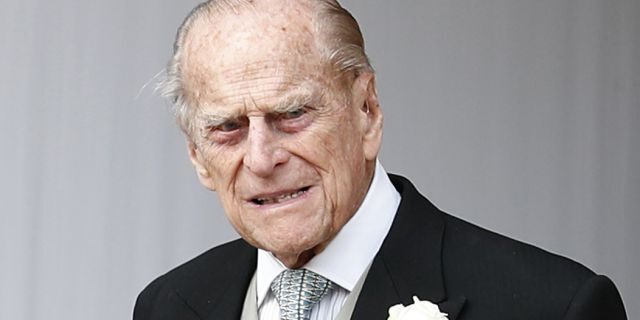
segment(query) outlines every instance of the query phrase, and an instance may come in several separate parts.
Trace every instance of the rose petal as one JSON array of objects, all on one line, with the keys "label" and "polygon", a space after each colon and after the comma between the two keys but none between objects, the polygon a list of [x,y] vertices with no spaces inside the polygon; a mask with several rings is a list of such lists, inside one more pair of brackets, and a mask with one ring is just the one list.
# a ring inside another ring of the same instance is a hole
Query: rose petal
[{"label": "rose petal", "polygon": [[421,301],[417,296],[413,296],[414,303],[405,307],[401,304],[394,305],[389,310],[389,318],[386,320],[447,320],[447,314],[440,312],[439,307],[435,304],[427,300]]}]

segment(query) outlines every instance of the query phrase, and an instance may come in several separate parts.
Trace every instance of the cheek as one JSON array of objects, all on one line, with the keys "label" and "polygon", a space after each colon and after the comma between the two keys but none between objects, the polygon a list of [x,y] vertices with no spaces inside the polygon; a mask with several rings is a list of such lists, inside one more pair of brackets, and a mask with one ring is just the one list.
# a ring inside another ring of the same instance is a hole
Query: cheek
[{"label": "cheek", "polygon": [[242,164],[242,154],[238,148],[210,148],[203,154],[205,158],[206,168],[209,172],[214,185],[222,201],[225,201],[230,195],[234,194],[235,180],[239,169]]},{"label": "cheek", "polygon": [[345,123],[339,130],[342,139],[332,140],[336,143],[330,147],[334,150],[334,157],[329,160],[333,163],[336,204],[339,216],[338,219],[348,218],[350,214],[357,210],[363,192],[362,188],[366,188],[366,182],[362,181],[365,174],[366,160],[364,155],[362,141],[358,131],[353,124]]},{"label": "cheek", "polygon": [[356,142],[362,139],[358,139],[358,133],[353,124],[347,117],[332,117],[328,118],[318,122],[314,129],[308,133],[304,140],[309,140],[305,144],[306,148],[311,148],[315,155],[316,159],[323,159],[327,164],[333,161],[343,161],[354,156],[354,153],[358,154],[361,147]]},{"label": "cheek", "polygon": [[359,180],[365,173],[365,160],[359,144],[350,139],[345,139],[341,140],[326,140],[321,144],[322,148],[317,149],[318,153],[314,159],[322,169],[321,172],[326,200],[331,209],[334,214],[338,215],[337,219],[342,220],[342,216],[348,215],[354,211],[359,205],[358,201],[362,182]]}]

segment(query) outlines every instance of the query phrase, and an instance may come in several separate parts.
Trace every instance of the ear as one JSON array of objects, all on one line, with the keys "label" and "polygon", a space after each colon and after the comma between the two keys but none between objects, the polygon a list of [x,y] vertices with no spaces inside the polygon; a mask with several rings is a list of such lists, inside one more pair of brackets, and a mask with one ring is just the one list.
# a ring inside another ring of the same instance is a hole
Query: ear
[{"label": "ear", "polygon": [[195,169],[200,182],[204,186],[210,190],[215,191],[215,186],[212,178],[209,171],[206,168],[204,164],[203,157],[200,151],[197,147],[190,139],[187,143],[188,152],[190,160]]},{"label": "ear", "polygon": [[363,144],[365,159],[371,161],[375,160],[381,147],[383,126],[383,116],[377,94],[377,90],[375,80],[375,74],[371,72],[362,72],[356,81],[356,84],[359,88],[360,92],[363,92],[363,99],[358,99],[361,103],[360,111],[362,114],[365,122],[364,125]]}]

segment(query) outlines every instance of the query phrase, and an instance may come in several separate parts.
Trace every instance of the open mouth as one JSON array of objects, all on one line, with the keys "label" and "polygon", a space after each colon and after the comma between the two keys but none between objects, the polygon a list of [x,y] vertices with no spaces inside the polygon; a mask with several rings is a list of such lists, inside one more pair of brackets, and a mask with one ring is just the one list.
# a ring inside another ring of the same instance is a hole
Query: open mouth
[{"label": "open mouth", "polygon": [[278,195],[270,196],[265,196],[251,199],[250,201],[254,204],[259,205],[263,205],[276,204],[280,203],[297,198],[301,196],[307,192],[310,188],[310,186],[307,186],[292,192],[289,192]]}]

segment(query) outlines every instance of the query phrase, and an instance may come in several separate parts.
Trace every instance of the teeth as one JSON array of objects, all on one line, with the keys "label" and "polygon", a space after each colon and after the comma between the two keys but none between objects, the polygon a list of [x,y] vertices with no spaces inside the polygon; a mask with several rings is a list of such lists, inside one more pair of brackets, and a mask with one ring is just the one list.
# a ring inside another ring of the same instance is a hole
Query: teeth
[{"label": "teeth", "polygon": [[278,203],[299,197],[301,195],[306,191],[304,190],[299,190],[297,191],[292,193],[280,195],[280,196],[272,198],[258,198],[254,200],[254,202],[260,205]]}]

